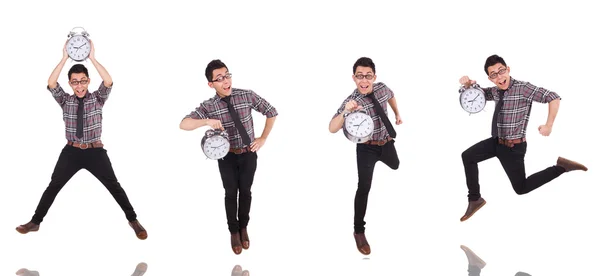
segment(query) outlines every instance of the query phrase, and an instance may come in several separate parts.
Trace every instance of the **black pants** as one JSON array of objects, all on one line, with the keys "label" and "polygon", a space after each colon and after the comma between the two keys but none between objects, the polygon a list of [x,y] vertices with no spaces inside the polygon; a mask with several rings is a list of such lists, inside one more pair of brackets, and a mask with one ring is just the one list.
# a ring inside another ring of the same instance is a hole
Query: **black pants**
[{"label": "black pants", "polygon": [[355,233],[362,233],[366,230],[364,226],[366,223],[364,219],[366,212],[369,192],[370,190],[375,165],[379,160],[395,171],[399,166],[399,159],[394,145],[395,141],[393,140],[382,146],[361,144],[357,144],[356,153],[357,153],[358,181],[358,186],[355,197],[354,208],[354,227]]},{"label": "black pants", "polygon": [[478,200],[481,196],[480,192],[478,163],[496,156],[500,161],[510,181],[515,192],[520,195],[528,193],[538,188],[556,178],[566,171],[562,168],[557,166],[551,166],[526,178],[524,162],[527,146],[527,142],[516,144],[512,147],[499,144],[497,138],[489,138],[474,145],[462,153],[462,158],[465,171],[467,185],[469,192],[468,197],[470,201]]},{"label": "black pants", "polygon": [[89,148],[85,150],[66,145],[63,149],[56,164],[50,183],[43,194],[31,221],[39,225],[43,220],[59,192],[70,179],[81,169],[86,169],[100,181],[108,190],[124,212],[128,221],[132,221],[136,220],[136,214],[125,192],[117,180],[110,161],[107,152],[104,148]]},{"label": "black pants", "polygon": [[[255,173],[257,166],[257,152],[248,152],[240,154],[235,154],[230,152],[222,159],[218,160],[218,164],[225,192],[225,206],[228,228],[231,234],[239,232],[241,228],[246,228],[248,224],[252,197],[251,194],[251,187],[253,183]],[[238,190],[239,192],[239,208],[238,205]]]}]

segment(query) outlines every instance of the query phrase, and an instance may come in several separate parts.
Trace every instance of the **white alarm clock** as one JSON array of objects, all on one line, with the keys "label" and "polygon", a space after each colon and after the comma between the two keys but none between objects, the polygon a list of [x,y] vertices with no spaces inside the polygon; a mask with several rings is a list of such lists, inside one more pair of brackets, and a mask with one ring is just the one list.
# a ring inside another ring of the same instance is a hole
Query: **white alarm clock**
[{"label": "white alarm clock", "polygon": [[349,113],[344,116],[343,132],[347,139],[355,143],[363,143],[371,139],[374,128],[374,123],[370,115],[367,114],[366,110],[361,109],[353,112]]},{"label": "white alarm clock", "polygon": [[474,84],[468,88],[462,87],[459,90],[460,94],[459,99],[461,107],[470,114],[474,114],[479,112],[483,110],[486,104],[486,99],[485,94],[478,84]]},{"label": "white alarm clock", "polygon": [[[88,38],[89,34],[81,27],[74,27],[68,36],[67,49],[67,53],[69,57],[75,61],[82,61],[89,57],[91,51],[91,47],[90,42]],[[75,31],[76,29],[80,29],[80,31]]]},{"label": "white alarm clock", "polygon": [[206,131],[205,135],[202,139],[201,144],[202,149],[207,158],[215,160],[221,159],[225,157],[228,153],[230,148],[230,144],[228,140],[228,135],[226,131],[210,129]]}]

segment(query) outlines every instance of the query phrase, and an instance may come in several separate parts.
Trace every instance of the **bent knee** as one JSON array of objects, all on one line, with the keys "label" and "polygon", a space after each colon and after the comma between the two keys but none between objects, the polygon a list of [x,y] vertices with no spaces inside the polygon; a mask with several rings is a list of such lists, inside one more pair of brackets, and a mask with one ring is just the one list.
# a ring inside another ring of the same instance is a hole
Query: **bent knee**
[{"label": "bent knee", "polygon": [[518,195],[524,195],[530,192],[524,189],[514,189],[515,193]]},{"label": "bent knee", "polygon": [[470,160],[470,155],[468,151],[469,150],[466,150],[462,152],[461,157],[463,161],[466,161]]}]

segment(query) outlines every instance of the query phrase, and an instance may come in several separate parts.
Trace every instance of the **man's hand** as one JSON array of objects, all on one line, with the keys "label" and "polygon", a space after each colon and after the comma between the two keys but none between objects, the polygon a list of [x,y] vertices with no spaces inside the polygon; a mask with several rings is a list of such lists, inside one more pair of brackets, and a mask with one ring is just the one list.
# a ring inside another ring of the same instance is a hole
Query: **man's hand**
[{"label": "man's hand", "polygon": [[544,136],[549,136],[552,131],[552,127],[547,125],[540,125],[538,128],[539,133]]},{"label": "man's hand", "polygon": [[358,105],[358,104],[355,100],[351,100],[346,103],[345,110],[347,112],[351,112],[362,108],[362,106]]},{"label": "man's hand", "polygon": [[90,44],[90,53],[88,58],[91,60],[95,60],[95,50],[94,45],[91,39],[89,40]]},{"label": "man's hand", "polygon": [[396,125],[399,125],[403,123],[402,119],[401,119],[400,115],[396,115]]},{"label": "man's hand", "polygon": [[69,58],[67,50],[68,40],[69,42],[68,38],[64,45],[63,50],[63,60],[65,60]]},{"label": "man's hand", "polygon": [[259,138],[255,138],[255,139],[251,144],[251,151],[254,152],[258,151],[264,144],[266,141],[266,139],[261,137],[257,137]]},{"label": "man's hand", "polygon": [[214,129],[219,129],[224,130],[224,129],[220,120],[212,119],[210,119],[205,123],[209,126]]},{"label": "man's hand", "polygon": [[476,81],[474,80],[470,80],[468,76],[464,76],[459,79],[460,84],[468,88],[469,87],[474,84],[476,84]]}]

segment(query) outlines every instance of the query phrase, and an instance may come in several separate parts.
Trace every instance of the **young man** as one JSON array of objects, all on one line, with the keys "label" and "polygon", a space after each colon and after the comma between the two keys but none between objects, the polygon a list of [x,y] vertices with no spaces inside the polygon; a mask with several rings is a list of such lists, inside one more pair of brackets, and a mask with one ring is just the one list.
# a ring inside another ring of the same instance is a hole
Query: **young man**
[{"label": "young man", "polygon": [[[539,133],[544,136],[550,135],[559,108],[560,96],[556,93],[540,87],[535,86],[528,82],[516,80],[510,77],[510,69],[502,58],[496,55],[491,55],[485,62],[484,69],[489,78],[496,86],[483,89],[487,101],[495,100],[496,106],[492,123],[492,136],[474,145],[462,153],[462,158],[465,170],[469,204],[465,214],[459,219],[464,222],[487,203],[481,196],[478,174],[478,163],[496,156],[500,161],[513,186],[514,191],[519,195],[528,193],[551,181],[565,172],[576,170],[588,171],[586,167],[578,163],[559,157],[555,165],[549,167],[526,178],[525,172],[524,159],[527,147],[526,136],[526,130],[533,102],[548,103],[549,107],[547,120],[545,124],[538,127]],[[464,75],[459,79],[460,84],[467,88],[477,82]]]},{"label": "young man", "polygon": [[[208,86],[216,91],[215,95],[201,104],[181,121],[180,125],[181,129],[190,131],[204,126],[208,126],[214,129],[223,129],[227,132],[230,145],[229,153],[222,159],[218,160],[218,165],[225,191],[225,206],[228,228],[231,235],[231,246],[235,254],[241,254],[242,249],[249,249],[249,238],[247,228],[251,203],[251,189],[257,165],[257,152],[265,143],[273,127],[278,112],[270,103],[251,90],[245,89],[232,88],[231,74],[225,64],[219,60],[213,60],[206,66],[205,75],[208,81]],[[267,117],[261,137],[255,137],[252,115],[252,108]]]},{"label": "young man", "polygon": [[89,59],[97,70],[103,81],[97,91],[89,93],[88,86],[91,80],[86,67],[81,64],[74,65],[68,72],[69,83],[74,92],[74,95],[67,94],[57,82],[61,71],[68,59],[66,44],[63,50],[63,56],[61,61],[50,75],[47,88],[63,110],[63,118],[65,125],[67,143],[62,150],[51,178],[51,182],[43,194],[31,221],[26,224],[18,226],[16,230],[23,234],[34,231],[38,231],[40,225],[59,192],[70,179],[81,169],[86,169],[98,179],[109,191],[124,212],[129,223],[138,238],[143,240],[147,238],[147,232],[137,220],[137,216],[125,192],[117,180],[107,153],[101,141],[102,123],[102,109],[112,89],[113,82],[111,77],[106,70],[95,58],[95,50],[92,41]]},{"label": "young man", "polygon": [[346,115],[358,109],[364,109],[373,120],[374,124],[373,134],[370,140],[364,143],[357,144],[356,151],[358,170],[358,188],[355,195],[354,212],[354,237],[358,250],[365,255],[369,255],[371,250],[365,235],[364,219],[366,212],[368,197],[371,185],[375,165],[379,160],[395,171],[399,166],[399,159],[394,145],[396,133],[387,116],[387,103],[391,107],[395,115],[396,126],[402,123],[398,110],[393,92],[383,82],[375,83],[376,77],[375,65],[371,59],[366,57],[361,57],[354,64],[352,77],[357,87],[346,99],[331,120],[329,127],[330,133],[336,133],[342,128]]}]

